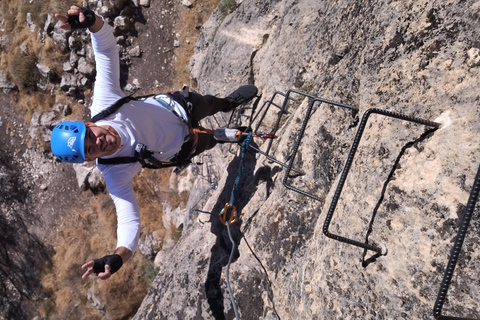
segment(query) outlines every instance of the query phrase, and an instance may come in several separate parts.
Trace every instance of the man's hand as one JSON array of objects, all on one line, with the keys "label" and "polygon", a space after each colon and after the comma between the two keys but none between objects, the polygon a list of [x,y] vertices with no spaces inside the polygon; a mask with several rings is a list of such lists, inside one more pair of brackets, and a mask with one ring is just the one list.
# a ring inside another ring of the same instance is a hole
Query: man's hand
[{"label": "man's hand", "polygon": [[133,253],[128,249],[124,247],[119,247],[115,250],[115,254],[103,257],[103,258],[92,260],[86,263],[81,267],[88,270],[83,274],[82,279],[86,278],[93,273],[97,274],[97,277],[103,280],[109,279],[111,275],[120,269],[121,266],[132,257]]},{"label": "man's hand", "polygon": [[55,14],[55,17],[65,23],[60,24],[60,28],[67,30],[82,28],[87,28],[94,33],[100,30],[103,25],[103,19],[95,15],[93,11],[87,8],[83,7],[75,6],[71,6],[67,13],[68,15]]},{"label": "man's hand", "polygon": [[112,255],[108,255],[102,258],[98,259],[92,260],[88,262],[81,267],[88,270],[83,274],[82,279],[84,279],[93,273],[97,274],[98,278],[105,280],[109,278],[113,274],[121,268],[123,264],[122,257],[116,253]]}]

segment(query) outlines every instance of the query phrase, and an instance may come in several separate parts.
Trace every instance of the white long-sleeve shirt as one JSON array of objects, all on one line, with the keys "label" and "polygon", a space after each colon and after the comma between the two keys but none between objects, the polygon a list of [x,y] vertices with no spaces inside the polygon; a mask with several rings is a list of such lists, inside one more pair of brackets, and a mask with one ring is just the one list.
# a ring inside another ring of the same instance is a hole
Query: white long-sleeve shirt
[{"label": "white long-sleeve shirt", "polygon": [[[149,98],[143,101],[133,100],[125,104],[115,113],[96,123],[98,126],[107,124],[113,127],[118,133],[121,139],[121,147],[113,155],[103,158],[130,157],[134,155],[135,146],[139,143],[147,145],[150,150],[156,151],[155,157],[162,161],[170,159],[179,152],[189,129],[185,122],[153,98]],[[117,215],[117,247],[126,247],[134,253],[137,247],[140,233],[140,218],[138,202],[133,190],[132,179],[141,169],[141,163],[136,163],[109,165],[96,163],[106,181],[107,188],[115,204]],[[97,71],[91,108],[91,117],[99,113],[114,103],[125,95],[120,88],[120,70],[119,55],[116,40],[109,25],[105,22],[99,31],[91,34]],[[186,119],[185,112],[178,103],[172,102],[176,111]],[[167,95],[162,98],[168,99]]]}]

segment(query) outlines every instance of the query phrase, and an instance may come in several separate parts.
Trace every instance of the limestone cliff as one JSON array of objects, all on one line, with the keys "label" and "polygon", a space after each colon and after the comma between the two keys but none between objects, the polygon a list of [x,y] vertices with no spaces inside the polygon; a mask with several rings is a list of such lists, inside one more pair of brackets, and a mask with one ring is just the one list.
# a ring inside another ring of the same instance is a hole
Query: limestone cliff
[{"label": "limestone cliff", "polygon": [[[267,103],[275,92],[293,89],[355,107],[359,113],[322,103],[315,103],[293,165],[306,174],[285,177],[285,168],[259,154],[247,153],[244,171],[237,188],[234,203],[241,219],[229,228],[238,247],[230,268],[230,284],[240,317],[246,319],[431,319],[433,307],[453,243],[479,164],[479,117],[477,81],[480,62],[478,15],[479,3],[474,1],[382,1],[366,2],[305,0],[237,1],[235,10],[225,17],[227,0],[223,0],[203,29],[191,65],[192,88],[200,92],[225,95],[242,83],[255,83],[263,94],[258,108]],[[196,160],[204,164],[190,167],[184,188],[193,188],[187,211],[172,210],[171,221],[185,226],[181,239],[170,252],[161,252],[157,258],[159,273],[135,319],[233,319],[234,314],[226,286],[226,266],[232,248],[226,227],[219,221],[218,214],[228,200],[240,165],[239,148],[223,145]],[[443,312],[448,315],[478,318],[479,272],[479,215],[476,209]],[[324,237],[323,227],[346,160],[363,116],[372,107],[443,124],[438,130],[427,132],[431,127],[376,114],[370,115],[330,225],[330,232],[364,242],[372,214],[376,213],[368,243],[387,246],[388,254],[362,268],[363,249]],[[289,103],[269,154],[280,162],[289,163],[310,101],[292,92],[297,101]],[[279,108],[272,107],[261,124],[261,128],[271,131]],[[203,125],[214,127],[228,124],[229,115],[221,115]],[[235,117],[246,124],[251,110],[247,109]],[[265,152],[267,144],[256,138],[252,144]],[[314,196],[310,197],[284,187],[283,182]],[[276,96],[275,104],[282,105],[284,96]]]}]

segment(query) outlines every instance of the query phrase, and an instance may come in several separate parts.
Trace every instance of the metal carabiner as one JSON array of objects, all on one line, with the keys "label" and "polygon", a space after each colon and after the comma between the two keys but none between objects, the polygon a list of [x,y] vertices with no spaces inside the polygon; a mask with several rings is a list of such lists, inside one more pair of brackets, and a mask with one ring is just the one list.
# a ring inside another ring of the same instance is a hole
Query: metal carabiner
[{"label": "metal carabiner", "polygon": [[227,212],[229,207],[232,207],[231,213],[230,217],[228,221],[228,224],[232,224],[237,221],[237,218],[236,209],[234,205],[229,203],[226,203],[225,207],[222,209],[219,215],[219,219],[221,220],[224,225],[227,219],[226,218]]}]

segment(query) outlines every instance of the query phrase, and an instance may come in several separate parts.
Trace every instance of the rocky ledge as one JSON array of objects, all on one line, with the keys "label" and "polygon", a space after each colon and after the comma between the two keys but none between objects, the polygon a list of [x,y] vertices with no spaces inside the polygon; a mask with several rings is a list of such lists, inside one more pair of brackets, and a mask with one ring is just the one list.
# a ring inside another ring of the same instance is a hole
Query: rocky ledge
[{"label": "rocky ledge", "polygon": [[[328,2],[283,0],[272,1],[238,0],[230,14],[224,15],[223,1],[203,28],[191,65],[193,89],[224,96],[240,84],[255,83],[263,94],[258,109],[276,93],[292,89],[355,107],[359,113],[325,103],[315,103],[293,163],[305,175],[287,174],[284,167],[258,153],[248,153],[234,200],[240,219],[229,228],[237,246],[229,270],[229,283],[241,319],[432,319],[435,300],[479,164],[479,117],[477,79],[480,65],[477,2],[428,1],[371,3],[344,1]],[[184,234],[171,252],[161,253],[157,258],[159,273],[135,319],[233,319],[235,315],[227,289],[226,270],[232,248],[227,228],[218,220],[218,215],[229,199],[240,165],[239,148],[223,146],[197,160],[204,164],[191,167],[188,175],[200,177],[194,183],[188,209],[171,218],[177,225],[184,223]],[[453,316],[479,318],[477,299],[480,288],[478,270],[480,259],[478,209],[476,209],[442,313]],[[291,161],[311,99],[292,92],[286,113],[281,118],[278,136],[267,153],[282,164]],[[442,124],[438,129],[388,115],[372,114],[366,123],[348,174],[341,182],[342,172],[364,115],[373,108]],[[323,234],[325,218],[334,201],[336,205],[328,232],[361,242],[387,246],[388,255],[377,256],[358,247],[330,239]],[[261,128],[272,131],[279,109],[273,106],[261,122]],[[220,115],[203,126],[227,125],[229,115]],[[246,108],[236,118],[247,124],[251,110]],[[254,145],[266,153],[268,143],[255,138]],[[284,97],[277,94],[273,104],[282,105]],[[345,184],[337,200],[335,193],[339,183]],[[373,219],[371,234],[366,233]]]}]

